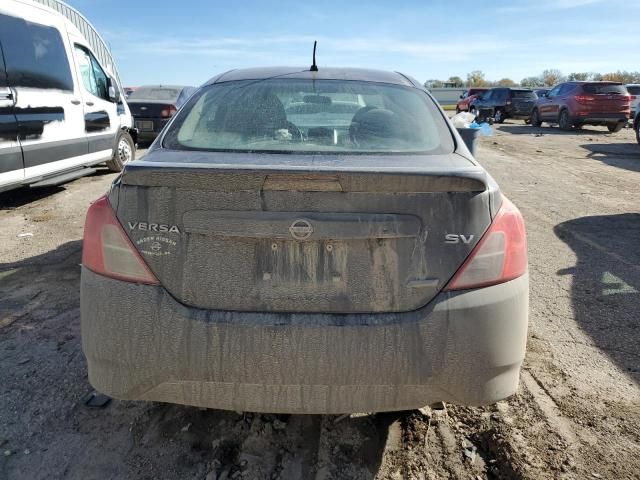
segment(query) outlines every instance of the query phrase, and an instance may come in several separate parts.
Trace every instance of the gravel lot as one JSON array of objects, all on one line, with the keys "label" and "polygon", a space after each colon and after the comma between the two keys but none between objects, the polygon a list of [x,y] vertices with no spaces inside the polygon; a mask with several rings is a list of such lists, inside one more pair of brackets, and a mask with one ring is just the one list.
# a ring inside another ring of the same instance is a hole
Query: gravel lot
[{"label": "gravel lot", "polygon": [[466,408],[449,405],[415,411],[353,417],[268,415],[219,411],[156,403],[113,402],[103,409],[88,409],[83,398],[93,390],[87,381],[79,329],[79,270],[83,217],[90,202],[104,192],[115,175],[103,172],[54,189],[17,191],[0,194],[0,453],[0,479],[116,479],[369,478],[488,478],[531,479],[640,478],[640,150],[630,128],[613,135],[598,126],[567,133],[555,128],[534,128],[515,121],[499,126],[494,136],[483,138],[478,157],[524,214],[528,226],[531,278],[531,307],[529,349],[518,395],[488,408]]}]

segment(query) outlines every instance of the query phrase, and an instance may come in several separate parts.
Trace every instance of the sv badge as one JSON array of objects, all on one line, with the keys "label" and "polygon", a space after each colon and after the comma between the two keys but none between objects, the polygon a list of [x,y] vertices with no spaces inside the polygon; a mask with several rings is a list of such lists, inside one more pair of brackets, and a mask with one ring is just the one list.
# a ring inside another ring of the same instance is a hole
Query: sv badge
[{"label": "sv badge", "polygon": [[445,243],[450,244],[457,244],[461,243],[466,244],[470,244],[474,238],[474,235],[454,234],[445,234]]}]

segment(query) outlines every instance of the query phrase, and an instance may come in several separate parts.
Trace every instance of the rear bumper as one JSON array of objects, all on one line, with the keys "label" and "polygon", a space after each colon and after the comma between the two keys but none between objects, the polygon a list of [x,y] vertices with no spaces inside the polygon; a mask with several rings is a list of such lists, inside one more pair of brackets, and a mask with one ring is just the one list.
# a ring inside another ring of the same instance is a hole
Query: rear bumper
[{"label": "rear bumper", "polygon": [[438,401],[475,405],[492,403],[507,397],[516,391],[526,343],[528,304],[528,280],[526,276],[504,284],[476,290],[440,294],[426,308],[402,314],[352,315],[238,313],[193,309],[176,302],[162,287],[136,285],[105,278],[83,268],[81,295],[82,345],[87,358],[90,382],[98,390],[121,399],[159,401],[232,410],[292,413],[333,413],[389,411],[415,408]]},{"label": "rear bumper", "polygon": [[[140,117],[134,117],[135,125],[138,130],[138,141],[151,141],[155,139],[159,134],[167,123],[168,123],[169,119],[150,118]],[[153,125],[152,129],[148,129],[142,128],[142,122],[151,122]]]},{"label": "rear bumper", "polygon": [[573,118],[574,123],[578,123],[598,125],[604,125],[609,123],[628,122],[629,118],[629,115],[625,113],[603,113],[588,113],[585,115],[575,115]]}]

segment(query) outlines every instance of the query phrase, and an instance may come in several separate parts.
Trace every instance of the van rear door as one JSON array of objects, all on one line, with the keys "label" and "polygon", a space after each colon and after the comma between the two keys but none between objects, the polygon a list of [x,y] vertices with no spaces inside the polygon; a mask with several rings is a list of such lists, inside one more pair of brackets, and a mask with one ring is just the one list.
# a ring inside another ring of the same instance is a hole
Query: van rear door
[{"label": "van rear door", "polygon": [[[2,52],[2,45],[0,42],[0,191],[11,185],[18,184],[24,180],[24,168],[22,154],[18,139],[18,126],[14,111],[14,106],[16,98],[14,90],[9,86],[4,63],[4,56]],[[0,13],[0,25],[2,25],[2,16]]]}]

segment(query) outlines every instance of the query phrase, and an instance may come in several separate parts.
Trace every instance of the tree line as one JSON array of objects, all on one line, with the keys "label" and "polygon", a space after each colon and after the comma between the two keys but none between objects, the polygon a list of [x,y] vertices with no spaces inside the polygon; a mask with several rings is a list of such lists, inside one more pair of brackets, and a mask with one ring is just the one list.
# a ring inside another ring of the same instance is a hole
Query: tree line
[{"label": "tree line", "polygon": [[470,87],[511,87],[520,86],[529,88],[542,87],[550,87],[565,81],[609,81],[620,82],[624,84],[640,83],[640,72],[619,71],[603,74],[595,72],[573,72],[565,76],[560,70],[554,69],[548,69],[543,71],[540,75],[527,77],[523,79],[518,83],[509,78],[504,78],[495,81],[487,80],[484,73],[480,70],[475,70],[467,74],[466,82],[460,76],[452,76],[446,81],[434,79],[427,80],[424,84],[425,88],[434,88],[451,87],[455,88]]}]

